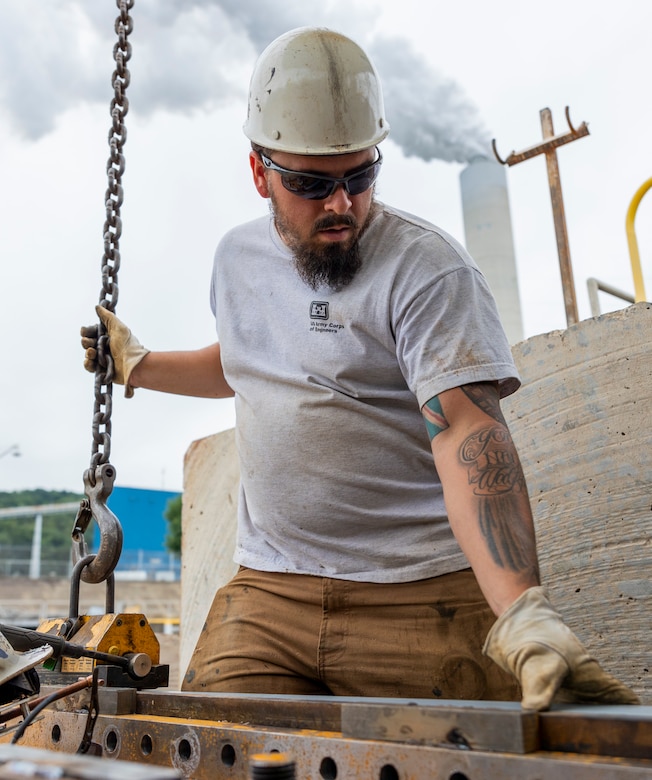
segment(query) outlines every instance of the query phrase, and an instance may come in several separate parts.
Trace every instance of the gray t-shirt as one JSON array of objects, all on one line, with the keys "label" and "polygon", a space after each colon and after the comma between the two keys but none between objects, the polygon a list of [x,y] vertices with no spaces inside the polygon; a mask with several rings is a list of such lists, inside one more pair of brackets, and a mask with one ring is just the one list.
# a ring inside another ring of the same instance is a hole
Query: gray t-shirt
[{"label": "gray t-shirt", "polygon": [[236,562],[257,570],[299,573],[381,583],[417,580],[467,568],[468,564],[450,530],[425,424],[419,408],[429,399],[447,389],[471,382],[499,380],[503,396],[515,391],[520,381],[486,281],[464,249],[443,231],[415,217],[381,205],[361,240],[363,266],[350,284],[336,293],[326,286],[315,292],[299,278],[291,255],[268,216],[229,231],[216,250],[211,297],[226,379],[235,392],[237,444],[241,469]]}]

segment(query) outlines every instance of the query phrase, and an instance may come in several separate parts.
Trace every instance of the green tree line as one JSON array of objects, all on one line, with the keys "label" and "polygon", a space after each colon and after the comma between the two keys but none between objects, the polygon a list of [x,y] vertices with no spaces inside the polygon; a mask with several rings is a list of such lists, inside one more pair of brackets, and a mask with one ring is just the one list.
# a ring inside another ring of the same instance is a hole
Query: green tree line
[{"label": "green tree line", "polygon": [[[69,561],[71,546],[71,533],[77,512],[67,512],[62,514],[43,515],[41,554],[42,561]],[[7,492],[0,492],[0,508],[6,509],[16,507],[79,502],[84,496],[68,491],[52,491],[41,489]],[[3,548],[31,547],[35,521],[35,517],[0,518],[0,555]]]}]

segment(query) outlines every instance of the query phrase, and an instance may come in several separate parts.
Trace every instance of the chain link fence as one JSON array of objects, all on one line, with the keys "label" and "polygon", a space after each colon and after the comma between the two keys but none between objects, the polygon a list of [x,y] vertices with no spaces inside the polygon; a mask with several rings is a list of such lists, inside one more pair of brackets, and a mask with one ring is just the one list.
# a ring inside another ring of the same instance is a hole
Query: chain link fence
[{"label": "chain link fence", "polygon": [[[147,581],[176,581],[180,579],[181,565],[179,556],[155,550],[123,550],[119,564],[115,571],[115,579],[120,580]],[[32,570],[32,551],[29,545],[0,545],[0,577],[29,577]],[[40,561],[39,578],[70,578],[72,571],[72,561],[42,557]]]}]

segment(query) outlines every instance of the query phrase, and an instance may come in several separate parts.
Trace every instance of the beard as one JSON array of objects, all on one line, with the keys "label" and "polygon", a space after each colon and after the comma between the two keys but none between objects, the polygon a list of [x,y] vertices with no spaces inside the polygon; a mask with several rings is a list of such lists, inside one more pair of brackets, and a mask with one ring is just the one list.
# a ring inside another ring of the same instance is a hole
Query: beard
[{"label": "beard", "polygon": [[[322,285],[326,285],[336,291],[348,285],[353,279],[362,265],[358,234],[354,238],[347,242],[337,242],[315,247],[308,244],[290,246],[294,255],[295,268],[301,279],[315,291]],[[339,217],[333,216],[324,218],[316,224],[315,230],[322,230],[328,228],[346,225],[356,229],[358,225],[357,220],[351,216]]]},{"label": "beard", "polygon": [[[375,211],[373,202],[364,224],[360,225],[359,221],[352,215],[327,215],[317,220],[314,224],[309,239],[302,239],[282,215],[272,197],[269,202],[277,229],[293,254],[296,271],[301,279],[315,291],[324,284],[335,291],[340,290],[351,282],[362,266],[362,260],[359,241],[368,226]],[[312,239],[322,230],[344,226],[352,228],[354,232],[353,237],[347,241],[322,244]]]}]

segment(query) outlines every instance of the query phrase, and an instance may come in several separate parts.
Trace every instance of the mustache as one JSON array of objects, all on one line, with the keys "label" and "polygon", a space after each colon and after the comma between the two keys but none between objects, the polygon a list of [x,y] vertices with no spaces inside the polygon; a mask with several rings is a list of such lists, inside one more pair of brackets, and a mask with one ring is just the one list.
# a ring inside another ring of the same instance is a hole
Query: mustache
[{"label": "mustache", "polygon": [[326,229],[345,227],[349,227],[357,229],[359,225],[358,220],[352,215],[347,214],[343,215],[327,215],[318,219],[313,226],[312,235],[316,235],[320,231]]}]

